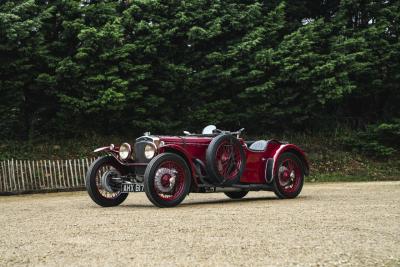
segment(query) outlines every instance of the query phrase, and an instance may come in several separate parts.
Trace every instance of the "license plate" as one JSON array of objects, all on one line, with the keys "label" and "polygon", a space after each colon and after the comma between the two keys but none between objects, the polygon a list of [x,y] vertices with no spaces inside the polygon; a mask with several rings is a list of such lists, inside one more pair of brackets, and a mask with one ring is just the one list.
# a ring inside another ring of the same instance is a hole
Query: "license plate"
[{"label": "license plate", "polygon": [[130,183],[128,184],[122,184],[121,188],[121,192],[123,193],[136,192],[144,192],[144,184],[140,183]]}]

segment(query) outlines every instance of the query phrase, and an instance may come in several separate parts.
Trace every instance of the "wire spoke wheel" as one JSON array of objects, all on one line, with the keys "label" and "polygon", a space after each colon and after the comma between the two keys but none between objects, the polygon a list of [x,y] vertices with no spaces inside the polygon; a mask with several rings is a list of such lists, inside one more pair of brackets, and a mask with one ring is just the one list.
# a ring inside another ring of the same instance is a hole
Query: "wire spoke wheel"
[{"label": "wire spoke wheel", "polygon": [[220,185],[228,186],[239,182],[245,167],[245,154],[243,149],[242,144],[238,139],[231,135],[227,134],[221,134],[213,139],[209,145],[206,152],[206,163],[207,172],[213,183]]},{"label": "wire spoke wheel", "polygon": [[299,166],[291,159],[285,159],[279,168],[278,174],[278,178],[279,186],[284,190],[288,192],[292,192],[296,190],[298,188],[300,180],[301,172],[300,166]]},{"label": "wire spoke wheel", "polygon": [[114,199],[118,197],[121,193],[120,191],[116,189],[117,184],[113,183],[112,178],[121,176],[120,172],[114,167],[110,165],[106,164],[102,165],[102,167],[101,165],[96,174],[96,185],[97,189],[102,196],[107,199]]},{"label": "wire spoke wheel", "polygon": [[192,179],[190,171],[184,159],[178,155],[173,153],[162,153],[151,160],[146,169],[144,177],[144,187],[146,195],[152,203],[159,207],[172,207],[177,205],[182,202],[188,193],[189,193]]},{"label": "wire spoke wheel", "polygon": [[294,154],[289,152],[285,152],[278,158],[276,175],[275,173],[274,190],[276,195],[281,198],[293,198],[297,196],[301,192],[304,181],[304,171],[300,159]]},{"label": "wire spoke wheel", "polygon": [[216,163],[219,174],[226,180],[231,180],[239,173],[242,160],[241,159],[240,152],[238,148],[229,141],[225,141],[220,144],[216,151]]},{"label": "wire spoke wheel", "polygon": [[183,167],[179,163],[172,161],[166,161],[161,163],[156,171],[154,182],[154,187],[159,197],[164,200],[168,201],[173,200],[179,197],[183,190],[184,186],[185,177],[185,173]]},{"label": "wire spoke wheel", "polygon": [[93,162],[88,171],[86,177],[86,188],[89,195],[94,202],[101,206],[106,207],[116,206],[120,204],[125,200],[128,195],[127,193],[121,193],[120,188],[119,189],[120,184],[116,182],[117,178],[121,177],[124,173],[123,168],[117,161],[114,157],[110,156],[106,156],[100,158]]}]

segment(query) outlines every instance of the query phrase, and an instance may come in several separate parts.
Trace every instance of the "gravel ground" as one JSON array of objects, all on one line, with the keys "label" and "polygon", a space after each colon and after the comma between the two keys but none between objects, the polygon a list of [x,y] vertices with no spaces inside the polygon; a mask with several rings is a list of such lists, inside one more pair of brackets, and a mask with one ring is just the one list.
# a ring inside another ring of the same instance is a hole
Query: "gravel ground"
[{"label": "gravel ground", "polygon": [[0,266],[15,265],[43,265],[60,266],[113,265],[204,266],[337,266],[400,266],[400,182],[306,184],[299,198],[292,200],[277,200],[271,192],[252,192],[243,200],[235,201],[227,199],[224,194],[192,194],[180,206],[170,209],[154,208],[143,193],[132,194],[121,206],[113,208],[101,208],[95,205],[84,192],[60,193],[0,197]]}]

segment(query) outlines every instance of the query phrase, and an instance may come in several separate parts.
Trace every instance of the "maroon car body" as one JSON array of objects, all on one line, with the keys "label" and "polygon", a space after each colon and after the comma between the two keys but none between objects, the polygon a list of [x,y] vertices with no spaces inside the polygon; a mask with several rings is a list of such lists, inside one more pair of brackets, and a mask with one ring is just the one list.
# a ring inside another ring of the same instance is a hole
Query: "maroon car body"
[{"label": "maroon car body", "polygon": [[[96,149],[95,152],[104,152],[110,155],[97,160],[106,162],[106,170],[100,170],[104,164],[93,164],[88,173],[86,183],[89,194],[96,203],[103,206],[113,206],[118,205],[120,201],[112,201],[122,196],[124,201],[128,192],[136,192],[145,191],[150,200],[157,206],[162,207],[174,206],[180,203],[187,193],[223,192],[230,198],[241,198],[249,192],[262,190],[274,191],[279,198],[292,198],[297,196],[301,191],[305,175],[309,174],[309,164],[305,154],[300,148],[295,145],[275,140],[244,141],[240,136],[241,131],[237,132],[230,132],[213,129],[211,133],[201,134],[191,134],[187,132],[184,136],[145,135],[136,139],[133,149],[127,142],[119,147],[113,145]],[[100,193],[105,189],[106,194]]]}]

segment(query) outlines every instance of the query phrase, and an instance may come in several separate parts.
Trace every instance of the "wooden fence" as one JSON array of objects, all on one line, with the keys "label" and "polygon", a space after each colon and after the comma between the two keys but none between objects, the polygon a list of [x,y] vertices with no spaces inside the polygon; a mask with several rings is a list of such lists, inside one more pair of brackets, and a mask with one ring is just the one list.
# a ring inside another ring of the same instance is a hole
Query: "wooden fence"
[{"label": "wooden fence", "polygon": [[0,161],[0,193],[16,193],[44,191],[74,189],[83,188],[85,185],[85,179],[86,173],[90,165],[96,158],[87,158],[83,159],[59,160],[12,160]]}]

